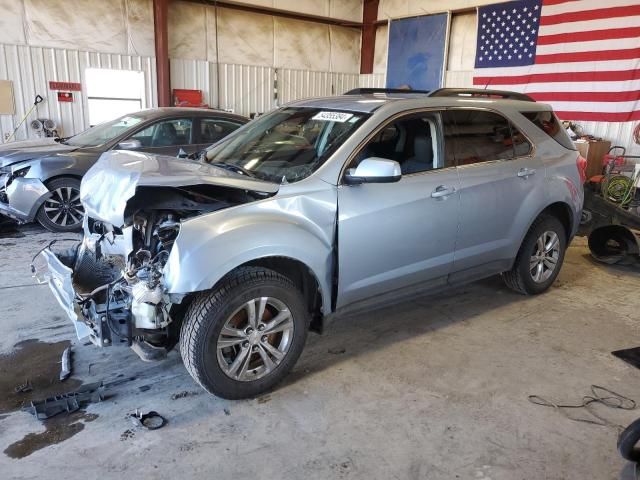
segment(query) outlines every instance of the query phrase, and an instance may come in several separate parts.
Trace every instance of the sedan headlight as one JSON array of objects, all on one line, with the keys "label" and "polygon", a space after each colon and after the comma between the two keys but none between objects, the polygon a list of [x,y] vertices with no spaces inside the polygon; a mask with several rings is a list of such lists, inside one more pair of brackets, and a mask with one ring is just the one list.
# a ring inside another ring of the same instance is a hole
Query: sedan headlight
[{"label": "sedan headlight", "polygon": [[7,180],[6,183],[6,187],[8,187],[16,178],[20,178],[26,176],[30,169],[30,165],[26,167],[15,170],[9,175]]},{"label": "sedan headlight", "polygon": [[30,169],[30,166],[26,166],[28,167],[21,168],[14,171],[12,173],[10,176],[10,178],[14,178],[23,177],[27,174]]}]

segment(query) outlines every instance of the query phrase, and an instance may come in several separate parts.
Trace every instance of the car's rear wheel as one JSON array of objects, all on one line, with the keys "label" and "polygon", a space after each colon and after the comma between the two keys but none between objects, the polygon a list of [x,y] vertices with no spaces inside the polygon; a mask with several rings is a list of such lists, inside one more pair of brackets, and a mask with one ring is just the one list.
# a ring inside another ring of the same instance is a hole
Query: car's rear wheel
[{"label": "car's rear wheel", "polygon": [[303,349],[309,325],[309,317],[302,294],[289,279],[271,270],[257,267],[243,267],[228,275],[216,289],[199,295],[193,302],[186,313],[180,336],[180,349],[185,366],[194,379],[206,390],[218,396],[229,399],[253,397],[267,391],[283,379],[294,365]]},{"label": "car's rear wheel", "polygon": [[555,217],[548,215],[541,215],[533,224],[525,237],[513,266],[511,270],[502,274],[504,280],[507,286],[516,291],[523,294],[538,294],[547,290],[557,278],[563,262],[566,248],[566,234],[562,223]]},{"label": "car's rear wheel", "polygon": [[39,210],[36,218],[41,225],[47,229],[54,232],[65,232],[76,231],[81,228],[84,214],[84,209],[80,200],[80,180],[72,177],[58,177],[45,184],[51,193],[50,197],[43,203]]}]

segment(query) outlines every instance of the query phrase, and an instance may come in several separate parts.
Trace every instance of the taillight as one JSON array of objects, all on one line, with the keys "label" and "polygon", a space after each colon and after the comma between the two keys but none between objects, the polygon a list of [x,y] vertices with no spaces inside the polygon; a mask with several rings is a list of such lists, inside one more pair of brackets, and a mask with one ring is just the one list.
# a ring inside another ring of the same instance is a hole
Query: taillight
[{"label": "taillight", "polygon": [[586,182],[587,160],[579,154],[576,161],[582,185]]}]

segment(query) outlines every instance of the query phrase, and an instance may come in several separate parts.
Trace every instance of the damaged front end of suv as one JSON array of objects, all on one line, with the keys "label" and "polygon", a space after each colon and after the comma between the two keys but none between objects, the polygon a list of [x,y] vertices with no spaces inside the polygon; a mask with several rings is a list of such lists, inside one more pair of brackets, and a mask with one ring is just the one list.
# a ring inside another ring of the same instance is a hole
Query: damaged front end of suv
[{"label": "damaged front end of suv", "polygon": [[63,246],[66,241],[47,247],[35,257],[31,268],[38,281],[49,284],[57,300],[74,322],[79,339],[88,339],[97,346],[129,346],[144,360],[160,360],[178,342],[180,323],[173,318],[182,315],[187,293],[175,293],[174,285],[189,278],[189,272],[181,271],[180,261],[169,262],[183,223],[190,218],[270,197],[279,190],[277,184],[242,178],[223,169],[200,163],[130,152],[115,152],[105,153],[99,163],[88,172],[81,187],[81,197],[86,213],[83,224],[84,236],[81,242]]}]

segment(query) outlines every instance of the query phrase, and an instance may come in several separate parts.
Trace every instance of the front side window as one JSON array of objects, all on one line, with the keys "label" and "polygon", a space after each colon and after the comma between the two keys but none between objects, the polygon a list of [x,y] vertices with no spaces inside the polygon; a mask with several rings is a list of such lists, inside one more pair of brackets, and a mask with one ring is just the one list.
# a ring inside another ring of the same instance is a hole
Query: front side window
[{"label": "front side window", "polygon": [[368,115],[363,113],[307,108],[286,107],[260,117],[246,125],[235,134],[206,150],[205,160],[214,165],[261,179],[278,183],[299,181],[310,175],[364,122]]},{"label": "front side window", "polygon": [[367,158],[376,157],[397,161],[400,165],[403,175],[425,172],[454,165],[453,158],[446,155],[442,159],[438,147],[438,118],[436,114],[428,113],[407,115],[385,126],[370,139],[356,156],[349,168],[354,168],[361,161]]},{"label": "front side window", "polygon": [[142,148],[164,147],[184,145],[191,143],[191,135],[192,119],[171,119],[158,122],[134,134],[130,139],[140,140]]},{"label": "front side window", "polygon": [[94,126],[82,132],[63,141],[66,144],[81,147],[94,147],[103,145],[113,140],[127,131],[131,129],[142,121],[142,118],[135,115],[129,115]]}]

